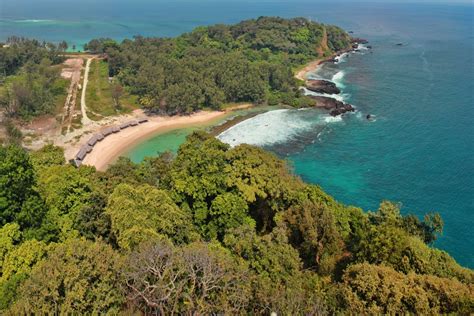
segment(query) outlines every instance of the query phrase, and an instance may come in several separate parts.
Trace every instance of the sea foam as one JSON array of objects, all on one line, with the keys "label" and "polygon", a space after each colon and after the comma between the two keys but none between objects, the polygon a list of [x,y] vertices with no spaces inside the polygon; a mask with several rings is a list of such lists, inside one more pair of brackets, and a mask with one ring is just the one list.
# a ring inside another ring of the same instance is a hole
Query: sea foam
[{"label": "sea foam", "polygon": [[323,116],[322,119],[324,122],[329,123],[333,123],[342,122],[342,117],[341,115],[333,117],[334,116],[332,116],[326,115],[328,116]]},{"label": "sea foam", "polygon": [[260,114],[235,125],[217,136],[217,138],[233,147],[243,143],[258,146],[269,146],[287,144],[295,141],[299,142],[303,138],[305,142],[311,139],[314,141],[316,138],[315,133],[319,134],[321,129],[330,124],[343,121],[341,116],[333,117],[327,114],[322,114],[319,110],[311,109],[284,109],[282,110],[275,110]]},{"label": "sea foam", "polygon": [[343,102],[350,97],[350,95],[346,93],[334,94],[330,94],[314,92],[309,90],[305,88],[303,88],[304,92],[305,95],[320,96],[325,97],[332,98],[339,101]]},{"label": "sea foam", "polygon": [[336,62],[334,63],[337,64],[342,63],[347,61],[347,57],[349,56],[349,53],[344,53],[340,55],[335,57]]},{"label": "sea foam", "polygon": [[342,88],[346,87],[345,86],[343,82],[344,76],[345,76],[345,72],[342,70],[340,71],[339,71],[333,75],[331,81],[335,83],[337,87]]},{"label": "sea foam", "polygon": [[53,22],[53,20],[41,19],[26,19],[22,20],[14,20],[14,22],[21,23],[48,23]]},{"label": "sea foam", "polygon": [[300,133],[306,131],[310,130],[315,122],[304,118],[308,114],[295,110],[282,109],[267,112],[246,120],[232,127],[218,135],[217,138],[226,143],[232,146],[236,146],[243,143],[259,146],[267,146],[284,143],[289,141]]}]

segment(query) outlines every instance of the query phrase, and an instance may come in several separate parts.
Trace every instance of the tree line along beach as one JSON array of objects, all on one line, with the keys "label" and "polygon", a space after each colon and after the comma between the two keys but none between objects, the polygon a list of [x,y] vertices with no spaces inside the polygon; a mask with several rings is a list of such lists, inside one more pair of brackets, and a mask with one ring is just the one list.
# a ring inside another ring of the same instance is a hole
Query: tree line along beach
[{"label": "tree line along beach", "polygon": [[[436,247],[446,225],[439,213],[430,212],[421,217],[406,211],[402,204],[384,200],[424,183],[423,177],[411,183],[401,167],[411,164],[412,147],[371,146],[375,140],[395,139],[405,132],[402,127],[391,133],[380,132],[380,127],[394,123],[377,108],[364,104],[357,93],[376,94],[371,88],[358,90],[342,80],[347,69],[349,79],[374,84],[385,83],[385,73],[372,82],[366,66],[350,78],[349,68],[340,68],[348,60],[362,66],[366,58],[377,61],[368,42],[337,26],[315,22],[306,18],[260,17],[235,23],[203,26],[173,38],[136,36],[119,42],[109,38],[93,39],[84,46],[88,53],[68,53],[65,42],[58,45],[13,36],[0,48],[2,129],[0,156],[0,311],[12,314],[44,313],[71,314],[278,314],[391,314],[470,313],[474,308],[473,270],[458,263],[449,253]],[[144,159],[132,160],[123,156],[140,143],[181,128],[190,131],[175,152],[154,152]],[[345,193],[357,196],[355,203],[344,203],[324,191],[329,180],[336,184],[349,180],[355,185]],[[364,191],[369,184],[385,194],[373,208],[363,204],[371,195]],[[393,68],[405,66],[405,48],[396,41],[389,56],[402,58]],[[425,51],[416,56],[426,75],[435,75]],[[269,149],[274,144],[285,144],[294,150],[279,156]],[[340,166],[363,167],[367,173],[340,173]],[[339,150],[323,150],[348,139],[352,145]],[[401,176],[406,180],[387,192],[386,188]],[[383,168],[395,151],[397,159],[390,161],[398,168]],[[248,140],[256,134],[263,143],[253,145]],[[362,139],[368,148],[366,152],[355,146]],[[297,173],[302,164],[314,173]],[[274,132],[296,138],[273,138]],[[377,50],[387,44],[370,41]],[[417,139],[425,137],[422,130],[411,136]],[[338,133],[322,134],[336,125]],[[393,115],[398,107],[382,108]],[[391,175],[388,185],[384,180],[384,172]],[[375,111],[377,120],[364,116]],[[382,59],[378,67],[390,65]],[[319,141],[324,135],[333,141]]]}]

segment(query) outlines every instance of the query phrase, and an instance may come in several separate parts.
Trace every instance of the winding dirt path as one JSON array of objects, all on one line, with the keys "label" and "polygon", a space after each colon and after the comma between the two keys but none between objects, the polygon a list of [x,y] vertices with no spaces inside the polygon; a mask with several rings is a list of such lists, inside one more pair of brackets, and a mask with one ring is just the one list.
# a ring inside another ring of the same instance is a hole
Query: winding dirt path
[{"label": "winding dirt path", "polygon": [[315,49],[320,57],[304,66],[303,68],[296,72],[295,77],[299,80],[305,81],[307,79],[308,73],[309,73],[315,70],[324,60],[324,54],[328,49],[329,51],[328,42],[327,31],[325,27],[323,29],[323,34],[320,46]]},{"label": "winding dirt path", "polygon": [[66,127],[67,133],[70,132],[71,128],[72,121],[75,113],[76,102],[76,98],[81,77],[81,73],[83,65],[83,60],[84,59],[80,58],[73,57],[68,59],[63,63],[64,67],[61,72],[61,77],[70,80],[70,85],[68,89],[67,94],[66,100],[63,108],[63,112],[61,118],[61,123],[60,127]]},{"label": "winding dirt path", "polygon": [[86,92],[90,67],[91,62],[94,58],[88,58],[86,64],[83,84],[81,98],[81,109],[82,119],[81,121],[83,125],[88,125],[92,123],[92,121],[88,118],[87,114],[86,97]]}]

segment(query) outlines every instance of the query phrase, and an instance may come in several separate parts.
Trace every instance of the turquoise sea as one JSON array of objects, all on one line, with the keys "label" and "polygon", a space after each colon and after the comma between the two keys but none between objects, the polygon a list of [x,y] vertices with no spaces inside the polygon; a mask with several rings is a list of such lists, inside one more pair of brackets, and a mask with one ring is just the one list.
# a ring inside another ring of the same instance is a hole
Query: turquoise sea
[{"label": "turquoise sea", "polygon": [[[0,3],[0,41],[12,34],[54,41],[65,40],[78,46],[95,37],[127,38],[137,34],[148,36],[173,36],[199,25],[233,22],[262,15],[303,16],[317,21],[339,25],[361,37],[368,38],[374,49],[344,57],[339,64],[325,66],[313,75],[333,80],[342,88],[344,100],[354,105],[359,112],[335,119],[315,110],[278,110],[265,113],[239,124],[219,137],[231,143],[240,140],[267,148],[287,159],[294,169],[304,180],[318,184],[342,202],[359,206],[367,210],[375,210],[382,199],[400,202],[404,213],[414,213],[420,216],[429,211],[439,211],[445,222],[444,234],[435,245],[449,252],[463,265],[474,268],[474,39],[473,24],[474,8],[472,4],[427,4],[346,2],[342,1],[324,2],[302,0],[222,1],[213,0],[191,1],[112,0],[96,1],[46,0],[42,1],[4,0]],[[129,154],[136,160],[141,160],[145,154],[160,151],[181,142],[188,131],[179,131],[147,141]],[[364,118],[369,113],[376,117],[371,122]]]}]

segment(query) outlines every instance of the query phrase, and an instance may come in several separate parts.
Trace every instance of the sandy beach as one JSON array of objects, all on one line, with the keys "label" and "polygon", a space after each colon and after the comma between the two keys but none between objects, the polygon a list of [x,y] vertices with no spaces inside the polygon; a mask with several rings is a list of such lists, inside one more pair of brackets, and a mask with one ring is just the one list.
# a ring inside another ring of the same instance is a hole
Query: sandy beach
[{"label": "sandy beach", "polygon": [[[103,140],[95,145],[93,151],[86,156],[83,162],[84,165],[95,166],[97,170],[103,171],[122,154],[137,144],[155,135],[168,131],[198,124],[208,123],[222,117],[227,113],[231,111],[247,108],[253,106],[250,104],[243,104],[231,107],[221,111],[202,111],[189,115],[168,117],[164,116],[148,117],[149,121],[145,123],[122,130],[118,133],[109,135]],[[305,80],[308,73],[316,70],[326,59],[319,59],[309,63],[296,73],[295,77],[301,80]],[[81,146],[85,144],[92,135],[92,133],[85,137],[81,137],[80,141],[66,151],[66,155],[70,159],[75,155]],[[134,115],[124,117],[115,121],[113,125],[119,124],[129,120],[135,119],[144,112],[138,111]],[[104,125],[101,129],[107,128]],[[97,132],[99,129],[92,129]]]},{"label": "sandy beach", "polygon": [[85,158],[83,164],[93,166],[98,170],[104,171],[110,163],[111,163],[122,154],[138,143],[158,133],[202,123],[210,122],[225,115],[227,111],[201,111],[190,115],[185,116],[159,117],[150,117],[148,122],[122,130],[118,133],[109,135],[103,140],[95,145],[93,150]]},{"label": "sandy beach", "polygon": [[295,74],[295,78],[300,79],[298,80],[306,81],[308,73],[313,72],[324,62],[325,62],[325,59],[318,59],[309,63],[301,69]]}]

